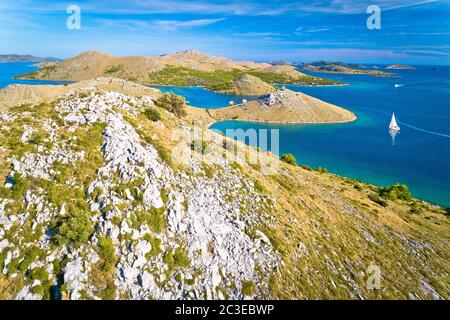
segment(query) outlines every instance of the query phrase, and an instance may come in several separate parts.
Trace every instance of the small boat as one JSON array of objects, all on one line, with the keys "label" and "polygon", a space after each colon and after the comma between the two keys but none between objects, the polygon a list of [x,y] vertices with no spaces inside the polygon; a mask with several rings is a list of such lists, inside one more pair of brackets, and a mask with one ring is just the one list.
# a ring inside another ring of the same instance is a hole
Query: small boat
[{"label": "small boat", "polygon": [[243,99],[242,102],[242,104],[244,104],[248,102],[248,100],[247,99]]},{"label": "small boat", "polygon": [[389,130],[393,132],[397,132],[396,133],[400,131],[400,128],[396,120],[395,113],[393,113],[389,127]]},{"label": "small boat", "polygon": [[393,85],[395,86],[395,88],[401,87],[404,85],[398,84]]}]

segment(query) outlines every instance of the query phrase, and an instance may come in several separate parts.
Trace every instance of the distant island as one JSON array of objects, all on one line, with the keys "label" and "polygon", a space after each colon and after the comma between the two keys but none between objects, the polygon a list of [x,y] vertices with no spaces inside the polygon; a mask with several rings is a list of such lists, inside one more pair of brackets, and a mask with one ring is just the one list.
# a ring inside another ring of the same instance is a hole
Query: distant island
[{"label": "distant island", "polygon": [[[267,63],[261,63],[241,61],[236,61],[223,57],[217,57],[193,50],[188,50],[160,56],[146,56],[118,57],[97,51],[89,51],[59,63],[42,66],[39,70],[15,77],[19,79],[44,80],[77,81],[90,79],[102,76],[111,76],[147,85],[196,86],[202,86],[211,91],[233,93],[245,95],[260,95],[274,91],[271,84],[291,84],[312,86],[317,85],[342,85],[337,81],[307,75],[296,70],[290,65],[274,65]],[[261,92],[262,81],[265,87]]]},{"label": "distant island", "polygon": [[393,64],[394,65],[390,65],[386,67],[386,69],[395,70],[412,70],[416,69],[415,67],[407,65]]},{"label": "distant island", "polygon": [[362,65],[356,64],[348,64],[341,62],[319,61],[320,62],[315,62],[303,64],[298,67],[303,70],[322,73],[337,74],[363,74],[375,76],[380,77],[389,77],[394,76],[394,74],[377,70],[371,70]]},{"label": "distant island", "polygon": [[44,58],[32,56],[33,55],[27,55],[7,54],[2,54],[4,55],[0,55],[0,62],[36,62],[40,63],[45,62],[58,62],[62,61],[61,59],[52,57],[48,57]]}]

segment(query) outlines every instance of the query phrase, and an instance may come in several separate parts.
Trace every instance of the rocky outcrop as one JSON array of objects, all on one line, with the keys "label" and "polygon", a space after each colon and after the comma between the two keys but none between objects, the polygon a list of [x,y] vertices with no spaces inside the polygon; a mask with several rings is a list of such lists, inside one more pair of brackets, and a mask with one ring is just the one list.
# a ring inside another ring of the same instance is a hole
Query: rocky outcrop
[{"label": "rocky outcrop", "polygon": [[325,102],[302,93],[284,89],[278,90],[262,97],[257,100],[248,102],[243,104],[226,108],[208,110],[209,115],[216,121],[227,120],[240,120],[260,122],[287,123],[333,123],[350,122],[356,120],[356,116],[350,111],[334,105]]},{"label": "rocky outcrop", "polygon": [[[252,281],[258,284],[255,297],[268,294],[267,287],[256,272],[257,268],[267,275],[278,268],[281,259],[261,232],[253,239],[246,233],[271,210],[269,203],[255,191],[252,182],[231,167],[231,162],[221,162],[223,173],[220,178],[206,179],[202,176],[192,177],[176,173],[159,158],[157,150],[137,133],[137,128],[125,120],[122,111],[132,115],[145,105],[147,107],[153,104],[151,97],[136,98],[113,92],[98,93],[95,89],[71,91],[54,107],[65,124],[57,129],[75,132],[79,128],[86,128],[99,123],[104,123],[102,151],[104,163],[86,189],[87,205],[90,209],[90,218],[95,230],[87,243],[81,244],[83,249],[73,250],[71,245],[50,249],[49,244],[53,241],[51,235],[45,233],[37,242],[29,243],[45,250],[42,260],[44,266],[56,259],[66,259],[67,263],[62,270],[62,279],[69,298],[78,299],[88,296],[96,297],[92,273],[99,258],[94,249],[102,236],[112,240],[117,257],[113,282],[118,289],[114,297],[119,298],[119,291],[134,299],[225,298],[244,298],[241,289],[244,281]],[[17,174],[26,179],[53,180],[55,175],[54,164],[68,165],[84,158],[84,151],[73,153],[69,143],[55,132],[52,140],[53,146],[49,149],[12,159],[13,167],[10,176]],[[60,210],[43,199],[44,190],[38,189],[38,196],[28,193],[24,200],[28,207],[36,211],[33,219],[27,210],[2,220],[0,230],[9,230],[14,223],[26,224],[32,218],[36,228],[48,229],[52,220],[65,216],[65,203]],[[159,212],[168,225],[163,229],[145,223],[136,224],[136,215],[140,212]],[[2,251],[20,257],[23,249],[2,239]],[[19,292],[16,298],[21,299],[41,298],[39,294],[30,295],[36,285]],[[202,172],[202,164],[194,161],[191,166],[195,172]],[[51,273],[48,281],[57,281],[57,275]],[[244,218],[240,216],[244,206],[248,208]],[[9,272],[9,262],[5,261],[5,271]],[[177,275],[174,269],[180,269],[181,279]],[[228,194],[236,194],[235,199],[229,199]],[[174,255],[174,261],[165,258]],[[73,180],[73,188],[78,187]],[[14,188],[15,181],[9,187]],[[124,193],[118,192],[123,187]]]}]

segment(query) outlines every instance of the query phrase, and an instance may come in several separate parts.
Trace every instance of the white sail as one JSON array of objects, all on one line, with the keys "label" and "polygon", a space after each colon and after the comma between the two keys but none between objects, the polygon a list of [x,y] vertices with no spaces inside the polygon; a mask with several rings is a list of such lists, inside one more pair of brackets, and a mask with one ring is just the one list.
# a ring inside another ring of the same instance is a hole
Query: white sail
[{"label": "white sail", "polygon": [[391,121],[389,127],[389,129],[395,131],[399,131],[400,129],[400,128],[396,120],[395,113],[393,113]]}]

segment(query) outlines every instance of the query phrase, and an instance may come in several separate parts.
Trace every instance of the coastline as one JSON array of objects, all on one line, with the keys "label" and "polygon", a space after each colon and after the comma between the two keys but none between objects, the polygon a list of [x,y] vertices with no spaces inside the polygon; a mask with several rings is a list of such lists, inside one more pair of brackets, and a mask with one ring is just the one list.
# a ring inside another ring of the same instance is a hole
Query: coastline
[{"label": "coastline", "polygon": [[343,121],[327,122],[295,122],[287,121],[283,122],[277,121],[252,120],[240,119],[225,119],[227,118],[221,119],[216,119],[213,121],[207,124],[208,130],[213,125],[217,123],[229,121],[237,121],[253,123],[260,124],[267,124],[288,125],[328,125],[341,124],[350,123],[354,122],[358,120],[357,116],[355,114],[355,118],[352,120]]}]

